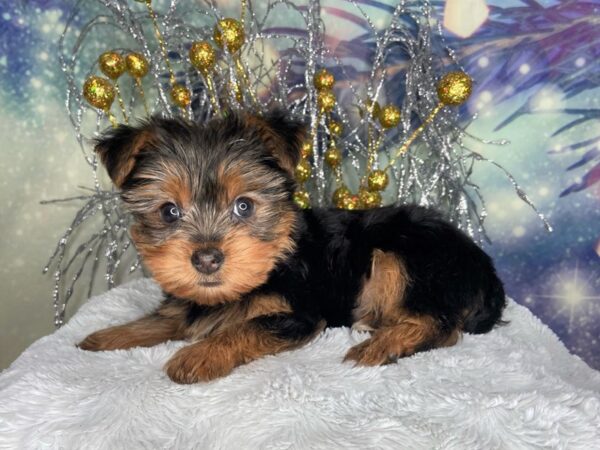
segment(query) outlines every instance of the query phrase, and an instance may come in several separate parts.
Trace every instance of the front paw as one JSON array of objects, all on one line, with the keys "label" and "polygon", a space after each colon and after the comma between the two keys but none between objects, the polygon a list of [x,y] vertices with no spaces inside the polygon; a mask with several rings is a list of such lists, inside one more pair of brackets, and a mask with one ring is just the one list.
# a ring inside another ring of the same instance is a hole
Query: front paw
[{"label": "front paw", "polygon": [[354,361],[357,366],[374,366],[388,364],[394,362],[398,359],[398,355],[390,352],[390,349],[385,346],[381,345],[372,338],[370,338],[354,346],[347,352],[344,358],[344,362],[349,361]]},{"label": "front paw", "polygon": [[190,384],[200,382],[207,382],[228,375],[235,367],[233,359],[223,347],[205,342],[200,342],[180,349],[165,365],[165,370],[170,379],[175,382],[181,384]]},{"label": "front paw", "polygon": [[122,330],[122,327],[118,326],[100,330],[91,334],[78,344],[77,347],[83,350],[96,352],[99,351],[108,351],[122,349],[127,349],[135,346],[136,342],[132,340],[130,335]]},{"label": "front paw", "polygon": [[98,331],[89,335],[82,341],[75,346],[83,350],[96,352],[99,351],[109,350],[106,339],[105,340],[102,331]]}]

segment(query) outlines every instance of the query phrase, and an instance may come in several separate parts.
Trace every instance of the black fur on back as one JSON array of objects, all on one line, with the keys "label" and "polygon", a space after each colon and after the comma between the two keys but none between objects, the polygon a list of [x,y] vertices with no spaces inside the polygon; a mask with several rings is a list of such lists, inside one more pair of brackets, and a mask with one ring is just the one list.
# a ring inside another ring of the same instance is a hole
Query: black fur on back
[{"label": "black fur on back", "polygon": [[458,327],[469,333],[484,333],[499,323],[505,303],[504,290],[489,256],[466,235],[444,220],[434,211],[418,206],[390,206],[372,210],[355,211],[314,209],[302,211],[297,232],[297,251],[275,269],[266,284],[257,291],[281,293],[291,304],[295,312],[324,318],[329,326],[349,326],[353,323],[351,314],[364,275],[369,273],[373,249],[396,253],[405,264],[411,281],[404,300],[404,307],[412,313],[432,315],[444,329],[451,330]]}]

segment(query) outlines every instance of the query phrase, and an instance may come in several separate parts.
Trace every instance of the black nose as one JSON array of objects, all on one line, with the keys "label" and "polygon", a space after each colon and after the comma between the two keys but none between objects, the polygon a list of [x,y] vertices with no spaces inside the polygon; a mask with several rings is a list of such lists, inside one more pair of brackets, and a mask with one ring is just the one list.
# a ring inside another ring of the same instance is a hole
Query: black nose
[{"label": "black nose", "polygon": [[190,259],[194,267],[200,272],[206,274],[211,274],[219,270],[224,260],[224,256],[222,252],[215,248],[209,248],[205,249],[195,251]]}]

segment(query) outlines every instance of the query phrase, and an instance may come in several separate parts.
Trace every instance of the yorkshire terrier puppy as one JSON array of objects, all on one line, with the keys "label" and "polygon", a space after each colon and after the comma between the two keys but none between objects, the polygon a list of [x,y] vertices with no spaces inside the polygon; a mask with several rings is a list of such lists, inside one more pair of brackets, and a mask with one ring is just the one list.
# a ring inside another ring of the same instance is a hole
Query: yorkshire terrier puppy
[{"label": "yorkshire terrier puppy", "polygon": [[315,337],[325,327],[349,326],[371,332],[371,337],[350,349],[344,359],[365,366],[386,364],[419,351],[456,344],[462,332],[485,333],[500,321],[506,295],[490,259],[471,239],[431,210],[416,206],[395,206],[359,211],[315,209],[299,210],[293,202],[294,169],[299,160],[305,127],[277,111],[263,117],[230,115],[199,126],[179,119],[152,118],[136,127],[121,125],[98,138],[95,148],[115,185],[122,190],[122,200],[135,219],[130,234],[147,267],[166,295],[156,312],[132,322],[94,332],[78,345],[85,350],[98,351],[155,345],[168,340],[187,340],[190,344],[179,350],[164,367],[169,377],[178,384],[206,381],[227,375],[236,367],[266,355],[297,348]]}]

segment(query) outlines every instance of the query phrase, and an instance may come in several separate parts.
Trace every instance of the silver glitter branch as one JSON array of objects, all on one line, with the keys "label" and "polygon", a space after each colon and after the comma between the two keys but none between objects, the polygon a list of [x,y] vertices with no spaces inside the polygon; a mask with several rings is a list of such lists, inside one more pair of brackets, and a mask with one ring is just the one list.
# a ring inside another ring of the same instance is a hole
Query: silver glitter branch
[{"label": "silver glitter branch", "polygon": [[[375,164],[384,168],[417,126],[423,123],[437,104],[436,84],[448,64],[460,68],[455,52],[446,46],[440,25],[432,20],[430,2],[421,0],[401,1],[388,16],[389,23],[380,30],[363,7],[364,1],[348,0],[347,5],[366,31],[363,36],[340,42],[336,48],[326,46],[327,32],[319,0],[300,2],[285,0],[248,1],[244,16],[245,44],[237,55],[223,48],[210,75],[219,101],[214,105],[206,78],[188,63],[188,51],[193,41],[212,41],[215,23],[227,16],[210,0],[195,3],[176,0],[151,2],[160,32],[167,49],[168,61],[163,58],[151,16],[144,3],[121,0],[78,1],[59,41],[61,67],[67,80],[66,105],[76,138],[91,171],[93,186],[86,195],[43,203],[84,202],[59,241],[44,271],[54,274],[53,301],[57,328],[64,323],[67,305],[87,268],[90,274],[89,297],[98,274],[102,272],[108,289],[142,266],[127,231],[132,217],[122,208],[118,193],[103,186],[104,176],[86,142],[109,125],[105,112],[89,107],[81,91],[84,79],[99,72],[97,56],[106,50],[141,53],[148,62],[149,74],[141,81],[146,97],[142,100],[135,82],[124,75],[118,80],[127,115],[131,118],[144,116],[143,101],[147,101],[150,113],[166,116],[183,115],[201,123],[224,113],[228,108],[261,113],[276,105],[307,121],[313,146],[312,175],[307,184],[314,206],[331,206],[331,194],[336,185],[332,172],[323,162],[330,135],[317,103],[318,93],[312,80],[318,69],[327,68],[336,75],[336,104],[332,114],[345,130],[336,142],[344,154],[343,182],[355,192],[365,171],[369,150],[368,127],[384,138],[375,156]],[[389,170],[391,181],[384,194],[384,203],[416,203],[437,208],[478,242],[487,239],[484,226],[486,212],[483,196],[471,178],[476,163],[487,163],[499,168],[513,186],[517,195],[534,209],[549,230],[550,226],[509,172],[469,148],[466,142],[475,139],[464,131],[465,125],[456,109],[445,108]],[[401,106],[401,126],[385,131],[370,114],[358,114],[366,109],[367,98]],[[192,100],[188,107],[179,108],[170,101],[171,77],[190,91]],[[245,85],[240,99],[231,87]],[[507,142],[478,141],[485,144],[502,145]],[[114,108],[117,117],[124,114]]]},{"label": "silver glitter branch", "polygon": [[[51,204],[80,201],[84,203],[59,241],[43,272],[49,272],[51,267],[55,267],[53,274],[55,283],[53,290],[53,303],[55,311],[54,323],[58,327],[64,323],[67,303],[72,297],[76,283],[90,262],[92,263],[90,284],[88,291],[89,295],[93,286],[99,265],[103,260],[105,267],[105,278],[108,289],[114,286],[116,273],[121,263],[130,252],[135,262],[128,268],[131,273],[140,267],[139,260],[132,247],[127,232],[130,221],[130,216],[122,211],[118,193],[98,189],[87,195],[63,199],[41,202],[45,204]],[[77,232],[86,227],[90,228],[95,225],[96,230],[86,237],[83,242],[76,246]],[[93,221],[101,215],[99,227],[97,221]]]}]

